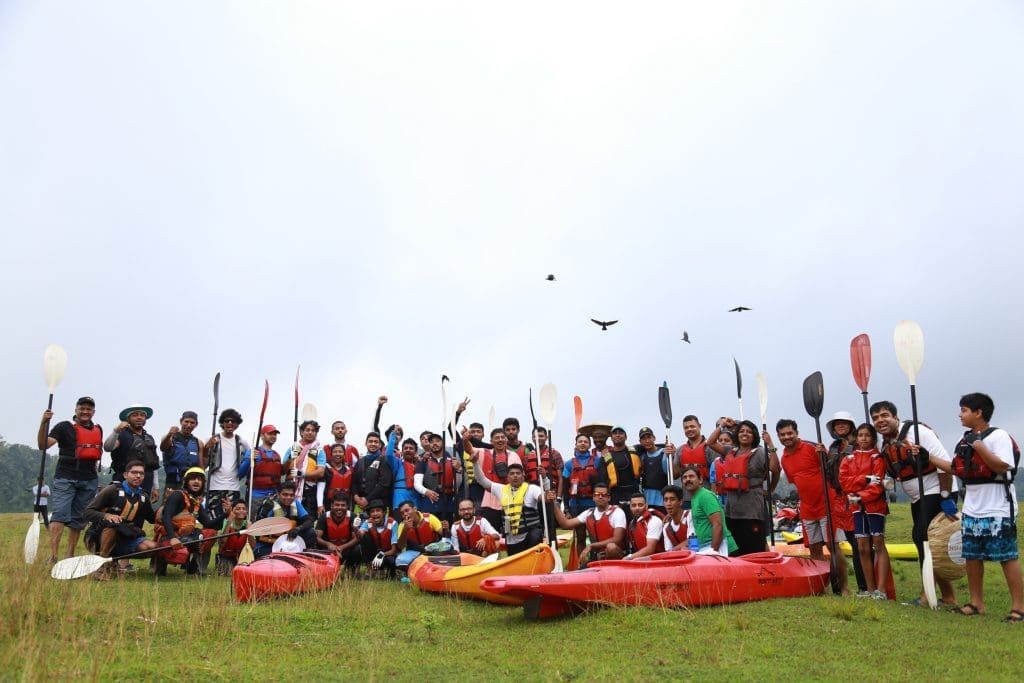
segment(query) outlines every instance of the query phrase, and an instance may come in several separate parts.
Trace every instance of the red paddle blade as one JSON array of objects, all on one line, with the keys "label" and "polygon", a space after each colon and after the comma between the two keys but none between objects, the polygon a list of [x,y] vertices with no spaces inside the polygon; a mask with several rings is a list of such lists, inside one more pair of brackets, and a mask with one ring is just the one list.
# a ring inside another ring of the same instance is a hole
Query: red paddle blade
[{"label": "red paddle blade", "polygon": [[265,380],[265,388],[261,411],[260,414],[260,423],[262,423],[264,419],[268,403],[269,393],[269,384],[268,380]]},{"label": "red paddle blade", "polygon": [[571,537],[570,540],[570,546],[569,559],[565,569],[568,571],[574,571],[579,569],[580,560],[575,537]]},{"label": "red paddle blade", "polygon": [[851,341],[850,351],[851,359],[851,365],[855,381],[862,392],[867,392],[871,369],[871,349],[870,340],[867,334],[860,334]]},{"label": "red paddle blade", "polygon": [[578,433],[582,422],[583,408],[582,400],[580,396],[576,395],[574,398],[575,426],[577,434]]},{"label": "red paddle blade", "polygon": [[299,376],[301,368],[301,365],[298,365],[296,373],[295,382],[294,397],[295,405],[298,406],[299,402]]}]

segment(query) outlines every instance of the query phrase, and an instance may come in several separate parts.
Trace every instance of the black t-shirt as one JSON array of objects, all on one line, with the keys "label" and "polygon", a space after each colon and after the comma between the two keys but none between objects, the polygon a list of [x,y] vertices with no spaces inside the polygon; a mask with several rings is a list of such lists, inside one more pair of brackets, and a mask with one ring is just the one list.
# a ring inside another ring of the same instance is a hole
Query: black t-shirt
[{"label": "black t-shirt", "polygon": [[98,471],[99,461],[76,459],[75,454],[77,442],[77,435],[73,424],[69,421],[62,421],[54,426],[48,435],[58,443],[59,455],[54,479],[64,479],[78,481],[89,481],[98,479]]}]

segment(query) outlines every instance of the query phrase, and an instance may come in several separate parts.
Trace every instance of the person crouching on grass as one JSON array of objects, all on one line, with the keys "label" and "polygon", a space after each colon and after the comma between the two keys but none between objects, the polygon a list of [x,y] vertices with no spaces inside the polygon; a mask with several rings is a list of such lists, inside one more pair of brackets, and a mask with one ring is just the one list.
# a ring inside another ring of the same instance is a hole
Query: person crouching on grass
[{"label": "person crouching on grass", "polygon": [[[249,536],[241,534],[236,534],[219,540],[216,558],[216,568],[218,576],[230,576],[232,569],[236,566],[241,552],[245,545],[255,546],[255,540]],[[244,530],[248,525],[248,507],[245,501],[238,500],[231,507],[229,515],[218,533],[226,534]]]},{"label": "person crouching on grass", "polygon": [[971,393],[960,398],[960,421],[967,430],[955,449],[953,459],[949,461],[932,454],[929,459],[940,470],[957,475],[964,482],[966,491],[962,513],[962,550],[966,565],[970,602],[957,610],[960,615],[972,616],[986,613],[984,594],[984,561],[995,561],[1001,564],[1012,602],[1010,612],[1003,620],[1015,624],[1024,621],[1024,594],[1018,549],[1016,519],[1018,509],[1015,489],[1012,480],[1019,461],[1019,451],[1008,432],[989,425],[994,409],[994,402],[987,394]]},{"label": "person crouching on grass", "polygon": [[[854,536],[866,586],[865,591],[857,593],[857,597],[869,597],[881,600],[886,599],[889,588],[886,584],[890,569],[890,560],[885,543],[885,524],[888,507],[884,486],[885,464],[877,447],[878,439],[877,432],[873,426],[865,423],[856,428],[855,449],[841,459],[839,466],[839,477],[841,486],[853,511]],[[874,546],[875,564],[872,570],[872,546]]]}]

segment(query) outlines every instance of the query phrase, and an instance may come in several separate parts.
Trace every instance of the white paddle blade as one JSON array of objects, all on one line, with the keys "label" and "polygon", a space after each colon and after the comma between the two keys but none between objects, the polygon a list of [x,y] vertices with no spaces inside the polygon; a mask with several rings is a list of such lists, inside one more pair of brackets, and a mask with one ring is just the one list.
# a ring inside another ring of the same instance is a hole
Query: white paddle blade
[{"label": "white paddle blade", "polygon": [[51,570],[51,577],[60,580],[66,580],[79,578],[90,575],[112,560],[109,558],[105,558],[95,555],[87,555],[67,558],[54,564]]},{"label": "white paddle blade", "polygon": [[497,562],[499,558],[499,553],[492,553],[484,558],[479,564],[481,565],[485,564],[489,564]]},{"label": "white paddle blade", "polygon": [[931,609],[937,609],[938,603],[933,571],[933,562],[930,544],[926,541],[923,545],[924,553],[924,557],[922,565],[922,580],[925,596],[928,604]]},{"label": "white paddle blade", "polygon": [[553,423],[554,423],[557,411],[557,390],[554,384],[548,383],[542,386],[539,394],[540,412],[546,427],[550,428]]},{"label": "white paddle blade", "polygon": [[317,421],[318,417],[318,411],[316,405],[312,403],[306,403],[302,406],[301,415],[302,421]]},{"label": "white paddle blade", "polygon": [[898,323],[894,332],[894,344],[898,362],[906,375],[911,385],[915,385],[917,376],[923,364],[924,354],[924,336],[920,327],[916,322],[909,320],[903,320]]},{"label": "white paddle blade", "polygon": [[756,375],[756,381],[758,390],[760,414],[762,424],[767,424],[767,411],[768,397],[767,380],[763,373],[759,372]]},{"label": "white paddle blade", "polygon": [[65,373],[67,364],[67,355],[65,350],[60,345],[52,344],[45,349],[44,356],[44,375],[50,394],[54,393],[55,389],[62,379]]},{"label": "white paddle blade", "polygon": [[490,408],[488,416],[489,423],[488,430],[488,438],[491,431],[493,431],[495,427],[496,415],[496,411],[493,405]]},{"label": "white paddle blade", "polygon": [[31,525],[26,535],[24,543],[24,559],[27,564],[33,564],[36,559],[40,534],[39,527],[39,520],[37,514],[33,514]]},{"label": "white paddle blade", "polygon": [[240,532],[241,534],[251,536],[273,535],[287,533],[293,526],[293,522],[287,518],[281,517],[268,517],[256,521]]},{"label": "white paddle blade", "polygon": [[243,565],[251,564],[254,560],[254,554],[251,545],[247,542],[239,553],[237,560],[238,564]]},{"label": "white paddle blade", "polygon": [[446,427],[445,423],[449,416],[449,412],[447,397],[446,385],[449,380],[445,377],[444,377],[441,384],[442,406],[442,412],[441,427],[439,433],[442,433]]},{"label": "white paddle blade", "polygon": [[564,572],[564,568],[561,556],[558,550],[557,545],[557,541],[553,541],[551,544],[551,548],[553,552],[554,556],[555,564],[552,573],[560,573]]}]

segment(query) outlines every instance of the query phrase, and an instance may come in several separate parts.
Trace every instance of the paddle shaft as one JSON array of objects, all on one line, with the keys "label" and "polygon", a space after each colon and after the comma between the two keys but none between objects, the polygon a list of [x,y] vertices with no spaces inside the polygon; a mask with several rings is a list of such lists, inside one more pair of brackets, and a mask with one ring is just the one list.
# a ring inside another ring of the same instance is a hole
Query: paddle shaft
[{"label": "paddle shaft", "polygon": [[[43,429],[43,443],[44,447],[41,449],[41,453],[39,475],[37,481],[37,491],[33,509],[38,509],[41,501],[41,493],[45,478],[46,452],[46,440],[48,437],[50,421],[48,418]],[[51,393],[49,394],[47,411],[52,411],[54,395]],[[44,524],[48,526],[49,522],[47,512],[42,513]]]},{"label": "paddle shaft", "polygon": [[866,423],[871,424],[869,409],[868,391],[862,391],[863,407],[864,407],[865,421]]},{"label": "paddle shaft", "polygon": [[[231,536],[242,534],[249,529],[244,529],[228,533],[201,538],[179,543],[183,546],[189,546],[209,541],[212,541]],[[142,551],[110,558],[112,561],[116,560],[129,559],[151,554],[157,551],[171,547],[172,546],[164,546],[159,548]]]},{"label": "paddle shaft", "polygon": [[[917,519],[915,519],[915,525],[921,527],[923,523],[924,508],[923,501],[924,495],[923,474],[919,456],[915,455],[914,459],[916,476],[918,485],[918,491],[919,499],[923,502],[918,507]],[[920,442],[916,388],[916,384],[911,384],[910,387],[912,414],[914,441],[916,446],[920,447]],[[922,584],[927,581],[933,580],[933,578],[926,576],[924,571],[922,571]],[[925,537],[922,544],[922,547],[928,543],[927,532],[925,530]],[[924,557],[922,550],[922,558]]]},{"label": "paddle shaft", "polygon": [[[820,454],[819,458],[823,489],[823,498],[826,508],[826,523],[828,527],[825,531],[825,536],[830,552],[830,582],[834,594],[840,594],[840,582],[838,572],[838,558],[836,554],[838,549],[835,541],[830,501],[829,496],[826,465],[826,454]],[[818,443],[822,443],[822,435],[820,417],[815,416],[815,424]]]}]

